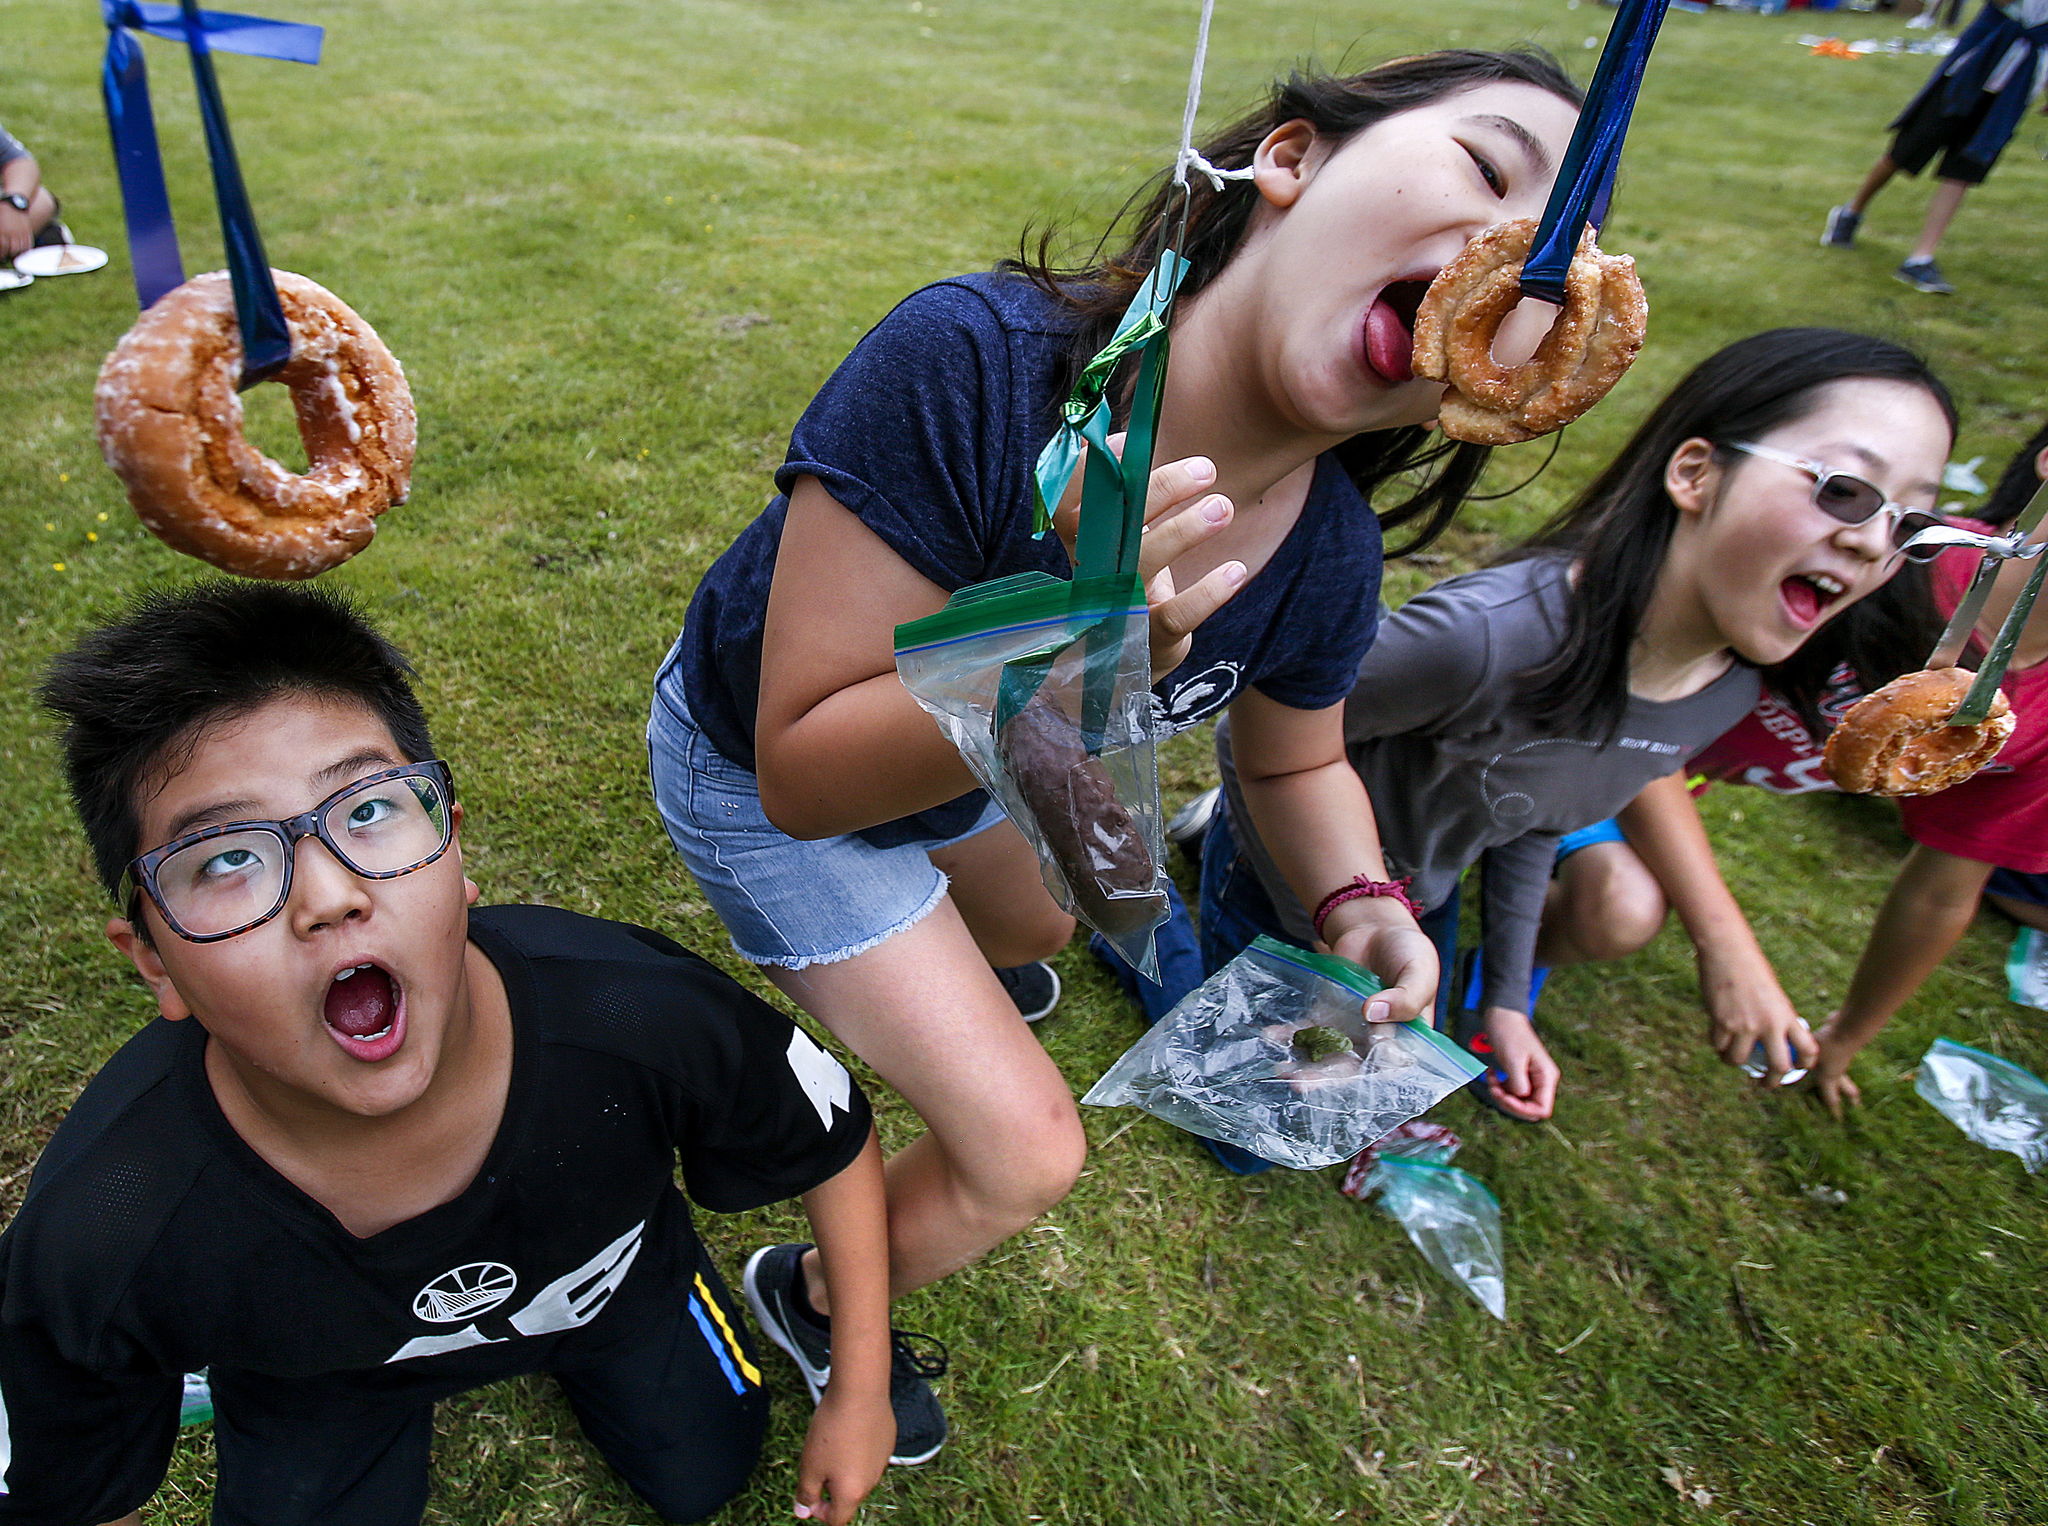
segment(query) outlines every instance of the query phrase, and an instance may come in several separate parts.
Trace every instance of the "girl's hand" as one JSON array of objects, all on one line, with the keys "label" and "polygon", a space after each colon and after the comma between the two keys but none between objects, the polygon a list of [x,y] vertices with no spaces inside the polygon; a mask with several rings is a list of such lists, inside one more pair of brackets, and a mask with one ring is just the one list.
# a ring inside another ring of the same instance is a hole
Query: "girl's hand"
[{"label": "girl's hand", "polygon": [[[1242,561],[1225,561],[1184,589],[1177,588],[1170,564],[1229,525],[1234,511],[1229,499],[1211,491],[1216,478],[1214,463],[1199,455],[1157,466],[1150,472],[1140,569],[1150,611],[1152,670],[1155,683],[1185,661],[1193,632],[1246,582],[1247,571]],[[1080,487],[1085,473],[1077,472],[1055,516],[1055,528],[1073,556],[1078,528]],[[1125,437],[1121,432],[1108,437],[1112,449],[1120,451]]]},{"label": "girl's hand", "polygon": [[882,1477],[896,1439],[896,1428],[886,1389],[876,1395],[846,1395],[829,1386],[814,1413],[799,1461],[795,1517],[840,1526],[853,1522],[860,1505]]},{"label": "girl's hand", "polygon": [[1860,1105],[1860,1091],[1848,1074],[1857,1048],[1845,1043],[1837,1032],[1840,1016],[1837,1010],[1813,1036],[1817,1045],[1817,1055],[1810,1065],[1808,1078],[1815,1092],[1837,1120],[1844,1118],[1845,1105]]},{"label": "girl's hand", "polygon": [[1753,958],[1728,958],[1703,948],[1699,956],[1699,975],[1702,994],[1710,1021],[1710,1043],[1726,1064],[1739,1067],[1747,1063],[1759,1042],[1764,1046],[1769,1073],[1757,1084],[1774,1089],[1789,1069],[1812,1066],[1817,1050],[1813,1036],[1806,1029],[1768,962],[1759,953]]},{"label": "girl's hand", "polygon": [[1532,1122],[1548,1118],[1552,1112],[1560,1071],[1525,1013],[1502,1007],[1488,1008],[1483,1025],[1493,1049],[1495,1069],[1486,1076],[1489,1094],[1500,1108],[1514,1118]]},{"label": "girl's hand", "polygon": [[1440,971],[1436,947],[1403,908],[1385,899],[1363,899],[1338,906],[1325,923],[1325,949],[1368,969],[1381,980],[1384,989],[1365,1004],[1364,1014],[1368,1022],[1408,1021],[1432,1013]]}]

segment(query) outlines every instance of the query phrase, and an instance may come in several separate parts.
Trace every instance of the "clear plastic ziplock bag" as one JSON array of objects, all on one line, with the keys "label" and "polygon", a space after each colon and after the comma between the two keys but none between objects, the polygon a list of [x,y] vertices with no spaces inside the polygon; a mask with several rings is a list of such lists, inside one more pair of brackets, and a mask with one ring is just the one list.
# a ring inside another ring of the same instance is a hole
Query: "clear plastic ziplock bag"
[{"label": "clear plastic ziplock bag", "polygon": [[[1036,850],[1045,882],[1059,904],[1106,939],[1128,963],[1156,983],[1158,972],[1152,932],[1169,915],[1156,762],[1149,617],[1139,572],[1145,511],[1165,366],[1172,295],[1188,267],[1169,249],[1138,291],[1107,346],[1085,366],[1034,469],[1035,532],[1045,535],[1077,469],[1083,474],[1071,583],[1035,571],[970,586],[954,594],[940,613],[896,627],[895,650],[899,676]],[[1126,361],[1137,365],[1122,455],[1110,450],[1108,386]]]},{"label": "clear plastic ziplock bag", "polygon": [[1416,1159],[1385,1156],[1374,1165],[1365,1185],[1367,1193],[1375,1196],[1376,1206],[1399,1224],[1430,1265],[1463,1290],[1497,1319],[1505,1321],[1504,1255],[1498,1201],[1482,1183],[1460,1168]]},{"label": "clear plastic ziplock bag", "polygon": [[1363,1002],[1382,988],[1369,972],[1345,960],[1262,937],[1183,1000],[1124,1054],[1081,1100],[1094,1106],[1136,1106],[1188,1131],[1229,1143],[1295,1169],[1317,1169],[1343,1161],[1483,1073],[1483,1065],[1424,1023],[1367,1024]]},{"label": "clear plastic ziplock bag", "polygon": [[1105,937],[1130,964],[1156,980],[1152,931],[1168,914],[1150,685],[1148,615],[1143,593],[1132,577],[1062,580],[1034,573],[962,590],[939,614],[898,627],[896,657],[900,676],[921,705],[936,718],[970,767],[1036,849],[1046,887],[1064,908]]},{"label": "clear plastic ziplock bag", "polygon": [[2018,1155],[2030,1173],[2048,1165],[2048,1083],[2026,1070],[2002,1058],[1944,1038],[1937,1038],[1920,1062],[1914,1090],[1978,1144]]}]

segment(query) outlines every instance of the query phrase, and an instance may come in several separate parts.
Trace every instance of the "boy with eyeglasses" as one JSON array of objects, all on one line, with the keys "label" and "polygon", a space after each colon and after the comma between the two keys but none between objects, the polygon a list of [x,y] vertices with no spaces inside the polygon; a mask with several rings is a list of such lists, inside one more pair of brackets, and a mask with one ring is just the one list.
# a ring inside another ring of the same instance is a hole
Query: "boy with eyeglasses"
[{"label": "boy with eyeglasses", "polygon": [[451,770],[435,758],[404,659],[341,600],[315,589],[221,582],[149,598],[54,662],[40,695],[63,720],[66,773],[102,879],[118,899],[107,933],[153,992],[159,1013],[90,1083],[45,1150],[0,1249],[0,1522],[68,1526],[130,1520],[163,1478],[177,1426],[182,1372],[211,1368],[218,1461],[213,1520],[223,1526],[397,1526],[422,1516],[435,1401],[517,1373],[552,1372],[600,1453],[668,1521],[700,1520],[741,1489],[762,1447],[767,1397],[733,1302],[697,1238],[674,1172],[699,1206],[736,1212],[799,1195],[831,1260],[835,1368],[800,1461],[796,1515],[843,1524],[879,1478],[892,1443],[886,1232],[879,1153],[866,1103],[846,1072],[796,1026],[661,935],[540,906],[472,909]]}]

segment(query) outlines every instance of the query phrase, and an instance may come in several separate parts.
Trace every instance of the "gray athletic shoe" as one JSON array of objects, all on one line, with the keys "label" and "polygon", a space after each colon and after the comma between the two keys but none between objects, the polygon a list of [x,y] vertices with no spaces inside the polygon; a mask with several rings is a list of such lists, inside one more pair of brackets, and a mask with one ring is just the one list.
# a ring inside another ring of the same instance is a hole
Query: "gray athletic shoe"
[{"label": "gray athletic shoe", "polygon": [[1902,263],[1894,273],[1896,278],[1923,293],[1939,295],[1952,295],[1956,289],[1941,274],[1933,258],[1910,259]]},{"label": "gray athletic shoe", "polygon": [[[830,1378],[830,1326],[798,1305],[794,1293],[808,1243],[768,1245],[750,1257],[743,1274],[743,1293],[757,1321],[769,1338],[793,1359],[814,1403],[820,1401]],[[949,1433],[944,1413],[929,1380],[946,1372],[948,1361],[944,1346],[929,1336],[892,1328],[890,1396],[898,1436],[889,1461],[900,1467],[928,1462],[942,1447]]]},{"label": "gray athletic shoe", "polygon": [[1221,787],[1214,787],[1192,798],[1169,818],[1164,830],[1166,838],[1199,860],[1201,842],[1218,808],[1222,794]]},{"label": "gray athletic shoe", "polygon": [[1820,241],[1822,248],[1851,248],[1861,220],[1861,214],[1853,211],[1848,204],[1833,207],[1827,215]]}]

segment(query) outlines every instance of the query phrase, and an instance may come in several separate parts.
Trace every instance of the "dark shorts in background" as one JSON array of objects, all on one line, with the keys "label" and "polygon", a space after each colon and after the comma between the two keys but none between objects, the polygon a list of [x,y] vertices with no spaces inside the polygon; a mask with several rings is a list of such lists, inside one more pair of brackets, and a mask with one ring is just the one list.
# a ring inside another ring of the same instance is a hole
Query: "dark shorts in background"
[{"label": "dark shorts in background", "polygon": [[1964,157],[1959,150],[1975,136],[1996,98],[1992,92],[1981,92],[1974,108],[1965,115],[1943,115],[1937,91],[1911,106],[1892,125],[1896,135],[1888,155],[1901,170],[1910,175],[1918,175],[1938,153],[1942,156],[1936,171],[1938,178],[1974,185],[1984,182],[1998,155],[1984,162]]},{"label": "dark shorts in background", "polygon": [[2048,906],[2048,874],[2031,874],[1998,867],[1986,883],[1984,894],[1998,896],[2033,905]]}]

